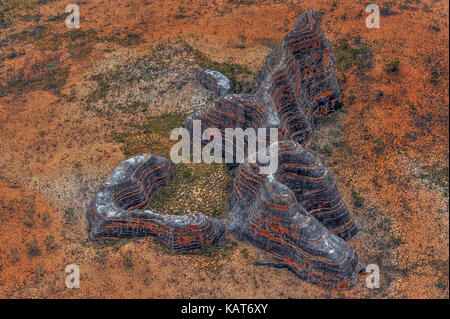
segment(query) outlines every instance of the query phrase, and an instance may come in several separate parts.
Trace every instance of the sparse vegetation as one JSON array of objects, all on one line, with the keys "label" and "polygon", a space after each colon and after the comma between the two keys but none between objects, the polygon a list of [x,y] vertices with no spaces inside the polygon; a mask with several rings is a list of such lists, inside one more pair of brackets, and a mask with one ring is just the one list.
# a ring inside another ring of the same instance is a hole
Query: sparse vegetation
[{"label": "sparse vegetation", "polygon": [[73,209],[74,208],[68,208],[64,210],[64,217],[67,223],[73,223],[75,222],[77,218],[76,219],[75,213]]},{"label": "sparse vegetation", "polygon": [[357,192],[356,191],[352,191],[353,202],[356,208],[357,207],[362,207],[364,202],[364,198]]},{"label": "sparse vegetation", "polygon": [[403,244],[403,240],[399,237],[391,236],[389,240],[386,245],[387,248],[395,249],[399,247],[399,246]]},{"label": "sparse vegetation", "polygon": [[17,263],[20,259],[19,256],[19,252],[17,248],[15,247],[14,247],[10,249],[10,255],[11,263],[13,264]]},{"label": "sparse vegetation", "polygon": [[53,92],[58,93],[60,88],[64,85],[67,79],[69,71],[67,67],[60,67],[56,66],[54,67],[49,67],[42,69],[39,73],[35,74],[30,77],[26,78],[23,72],[17,73],[14,77],[7,80],[6,82],[6,86],[0,87],[0,97],[9,94],[21,94],[28,91],[40,89],[44,90],[48,90]]},{"label": "sparse vegetation", "polygon": [[431,180],[431,182],[442,187],[448,187],[449,183],[449,167],[448,165],[444,165],[434,164],[436,165],[423,166],[422,168],[424,172],[425,173],[422,173],[420,177],[423,178]]},{"label": "sparse vegetation", "polygon": [[228,3],[238,5],[238,6],[241,5],[252,5],[256,3],[256,0],[228,0]]},{"label": "sparse vegetation", "polygon": [[122,111],[130,113],[140,112],[144,112],[146,111],[148,106],[148,102],[141,102],[133,100],[130,104],[123,107],[122,110]]},{"label": "sparse vegetation", "polygon": [[28,250],[28,255],[31,257],[35,257],[41,255],[41,252],[38,246],[38,244],[36,240],[35,240],[32,242],[27,244]]},{"label": "sparse vegetation", "polygon": [[327,144],[323,147],[322,151],[327,155],[325,156],[329,157],[333,154],[333,150],[331,146]]},{"label": "sparse vegetation", "polygon": [[249,252],[247,248],[244,248],[240,250],[240,253],[246,258],[250,257],[249,256]]},{"label": "sparse vegetation", "polygon": [[433,83],[437,83],[441,76],[441,73],[443,73],[446,71],[442,71],[441,72],[442,68],[439,63],[435,63],[434,67],[433,65],[430,72],[430,81]]},{"label": "sparse vegetation", "polygon": [[338,138],[342,136],[342,132],[340,130],[334,129],[336,130],[331,130],[330,133],[331,136],[335,138]]},{"label": "sparse vegetation", "polygon": [[133,46],[138,44],[141,43],[142,40],[140,35],[135,33],[129,33],[124,36],[120,36],[120,37],[115,36],[110,38],[107,38],[107,40],[118,43],[119,44],[123,46]]},{"label": "sparse vegetation", "polygon": [[52,250],[56,249],[55,238],[53,235],[47,235],[45,241],[45,245],[47,249],[48,250]]},{"label": "sparse vegetation", "polygon": [[356,97],[353,90],[351,88],[348,93],[348,99],[352,104],[356,99]]},{"label": "sparse vegetation", "polygon": [[338,3],[337,1],[333,1],[331,6],[330,11],[334,11],[337,7]]},{"label": "sparse vegetation", "polygon": [[220,247],[212,246],[206,246],[200,253],[205,256],[209,259],[208,263],[206,267],[209,270],[214,271],[218,269],[220,262],[226,260],[231,257],[233,253],[236,249],[238,247],[238,243],[234,241],[226,240],[224,244]]},{"label": "sparse vegetation", "polygon": [[238,47],[243,49],[244,47],[245,49],[245,46],[247,38],[244,34],[239,34],[238,36],[240,41],[240,45]]},{"label": "sparse vegetation", "polygon": [[129,250],[124,253],[121,254],[123,261],[124,264],[126,268],[132,268],[134,264],[133,261],[133,256],[131,251]]},{"label": "sparse vegetation", "polygon": [[247,84],[242,81],[244,75],[252,75],[252,73],[247,67],[237,64],[233,64],[225,62],[222,63],[214,61],[210,59],[205,55],[188,44],[184,44],[187,51],[193,54],[198,64],[203,67],[220,72],[229,78],[235,87],[234,93],[245,93],[245,87],[249,90],[253,88],[253,81],[256,81],[256,77],[254,74],[251,78],[251,84],[247,82]]},{"label": "sparse vegetation", "polygon": [[93,103],[105,98],[110,87],[110,86],[105,75],[103,74],[96,74],[91,77],[91,80],[96,81],[98,86],[97,89],[96,89],[89,93],[89,94],[86,100],[87,103]]},{"label": "sparse vegetation", "polygon": [[337,70],[341,72],[357,72],[362,75],[368,71],[373,68],[373,53],[368,43],[363,40],[359,37],[357,37],[352,40],[344,39],[336,46],[335,50],[336,62]]},{"label": "sparse vegetation", "polygon": [[122,148],[124,155],[128,157],[131,156],[146,153],[150,153],[162,156],[169,157],[170,147],[174,142],[169,139],[171,131],[175,128],[181,127],[184,121],[185,114],[179,113],[165,113],[158,116],[148,116],[146,121],[142,124],[134,126],[133,132],[116,133],[114,136],[115,141],[123,144]]},{"label": "sparse vegetation", "polygon": [[393,8],[395,3],[391,1],[387,1],[383,2],[381,7],[380,8],[380,14],[383,16],[388,16],[393,15],[398,13],[393,10]]},{"label": "sparse vegetation", "polygon": [[45,212],[42,216],[42,219],[44,226],[48,226],[49,225],[51,221],[49,213]]},{"label": "sparse vegetation", "polygon": [[33,0],[9,0],[5,1],[0,1],[0,8],[1,18],[0,22],[5,26],[10,26],[18,22],[18,20],[27,21],[36,21],[36,16],[30,15],[29,12],[31,12],[39,5],[49,3],[56,0],[41,0],[37,1]]},{"label": "sparse vegetation", "polygon": [[25,212],[24,224],[29,227],[32,227],[34,224],[34,217],[35,213],[34,209],[31,208]]},{"label": "sparse vegetation", "polygon": [[386,64],[387,71],[393,73],[397,73],[399,70],[400,60],[396,59],[395,59]]},{"label": "sparse vegetation", "polygon": [[178,214],[181,215],[196,212],[200,212],[213,217],[225,217],[228,211],[228,202],[232,187],[233,182],[233,178],[224,165],[216,164],[176,164],[175,169],[175,176],[168,186],[157,190],[150,202],[149,209],[162,213]]}]

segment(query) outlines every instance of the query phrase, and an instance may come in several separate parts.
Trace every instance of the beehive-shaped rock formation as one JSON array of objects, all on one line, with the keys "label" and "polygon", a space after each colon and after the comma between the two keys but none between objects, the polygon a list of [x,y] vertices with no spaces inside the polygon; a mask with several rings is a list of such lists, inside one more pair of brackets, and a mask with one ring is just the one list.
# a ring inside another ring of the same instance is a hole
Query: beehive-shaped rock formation
[{"label": "beehive-shaped rock formation", "polygon": [[304,280],[324,287],[343,288],[348,288],[354,285],[363,266],[359,261],[355,250],[342,239],[331,232],[299,204],[293,192],[272,176],[264,176],[258,190],[249,206],[246,204],[230,214],[234,219],[233,229],[241,238],[246,240],[258,247],[273,254],[278,261],[278,266],[285,266],[295,273]]},{"label": "beehive-shaped rock formation", "polygon": [[201,120],[202,127],[206,128],[213,127],[220,129],[224,136],[224,128],[266,128],[275,127],[279,129],[279,135],[281,140],[292,140],[307,148],[312,138],[312,124],[315,116],[330,113],[340,106],[341,93],[335,74],[333,48],[330,41],[324,34],[314,11],[310,10],[299,18],[291,32],[285,38],[279,47],[271,52],[267,58],[257,87],[254,94],[238,95],[234,94],[224,96],[206,110],[200,110],[186,119],[185,127],[192,130],[192,124],[195,119]]},{"label": "beehive-shaped rock formation", "polygon": [[[274,176],[279,182],[285,185],[292,190],[298,201],[307,211],[332,232],[344,239],[348,239],[357,233],[357,228],[351,215],[342,199],[332,174],[310,153],[297,143],[292,141],[282,141],[271,146],[278,148],[278,168]],[[247,161],[240,166],[236,175],[230,203],[230,207],[245,201],[249,206],[255,199],[256,194],[266,175],[260,174],[260,166],[255,159],[254,165]]]},{"label": "beehive-shaped rock formation", "polygon": [[229,204],[230,212],[226,218],[219,220],[198,213],[181,216],[162,215],[145,209],[156,189],[167,184],[174,174],[170,161],[161,157],[146,155],[130,159],[120,164],[97,194],[88,209],[89,235],[90,240],[150,235],[159,238],[163,244],[175,251],[186,251],[223,243],[225,230],[234,232],[241,238],[270,253],[278,260],[277,265],[288,268],[301,278],[316,285],[334,288],[351,288],[356,282],[357,276],[364,268],[358,259],[356,252],[344,240],[356,234],[357,228],[339,193],[334,178],[312,154],[306,150],[312,138],[314,116],[327,114],[339,107],[341,95],[334,71],[334,57],[331,41],[324,35],[314,11],[308,11],[299,18],[292,32],[288,34],[279,47],[271,52],[267,59],[258,85],[253,94],[234,95],[223,95],[211,107],[197,112],[187,118],[184,125],[194,136],[193,124],[195,120],[201,121],[202,129],[217,128],[224,134],[225,128],[276,128],[281,141],[268,146],[278,148],[278,168],[273,175],[261,175],[256,153],[250,154],[246,161],[239,166]]},{"label": "beehive-shaped rock formation", "polygon": [[218,245],[223,241],[225,230],[224,226],[216,219],[198,213],[181,216],[159,214],[145,209],[156,189],[167,184],[173,178],[173,167],[170,161],[162,157],[151,155],[145,155],[132,158],[123,162],[118,166],[98,192],[87,211],[89,226],[89,239],[94,240],[128,237],[153,236],[159,239],[165,246],[174,251],[180,252],[199,249],[208,245]]}]

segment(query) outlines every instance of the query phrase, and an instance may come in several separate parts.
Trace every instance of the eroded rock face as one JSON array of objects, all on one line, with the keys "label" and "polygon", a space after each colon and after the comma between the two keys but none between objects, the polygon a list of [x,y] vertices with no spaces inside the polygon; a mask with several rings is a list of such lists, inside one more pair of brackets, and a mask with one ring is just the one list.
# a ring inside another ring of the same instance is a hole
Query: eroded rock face
[{"label": "eroded rock face", "polygon": [[364,268],[360,262],[354,249],[348,245],[345,241],[331,232],[299,204],[293,192],[286,186],[279,182],[272,176],[265,176],[260,184],[258,190],[251,203],[239,203],[243,206],[235,207],[231,214],[239,223],[234,222],[234,231],[243,239],[248,241],[257,247],[273,254],[278,261],[276,265],[287,267],[302,279],[322,287],[345,288],[352,287],[356,282],[360,271]]},{"label": "eroded rock face", "polygon": [[261,175],[258,163],[253,164],[245,163],[240,165],[236,177],[230,201],[230,213],[224,221],[228,230],[235,232],[239,237],[276,256],[277,261],[274,266],[288,268],[304,280],[324,287],[341,288],[349,288],[355,284],[359,274],[364,268],[358,258],[355,250],[344,241],[358,232],[355,224],[340,196],[332,175],[316,160],[314,156],[297,143],[292,141],[283,141],[271,146],[279,149],[279,164],[277,172],[272,175]]},{"label": "eroded rock face", "polygon": [[[344,239],[348,239],[357,233],[357,228],[355,223],[340,195],[338,188],[332,175],[314,156],[297,143],[292,141],[282,141],[272,146],[278,148],[278,168],[273,177],[279,182],[288,187],[293,193],[298,203],[320,222],[333,233]],[[230,208],[232,209],[244,203],[249,207],[254,202],[258,191],[266,176],[260,173],[260,166],[257,162],[251,165],[248,161],[239,166],[235,179],[232,193],[230,201]]]},{"label": "eroded rock face", "polygon": [[230,91],[234,89],[234,86],[230,80],[225,76],[221,73],[217,71],[206,69],[199,73],[198,78],[201,84],[206,88],[215,92],[220,95],[223,95]]},{"label": "eroded rock face", "polygon": [[213,127],[220,129],[224,135],[224,128],[268,128],[275,127],[279,129],[280,140],[293,140],[306,147],[310,144],[313,132],[312,125],[315,116],[330,113],[340,106],[341,92],[335,75],[334,66],[335,60],[332,46],[330,41],[324,34],[314,11],[308,11],[298,19],[292,31],[285,38],[280,46],[272,51],[267,58],[257,87],[254,94],[240,95],[225,95],[208,109],[198,111],[186,119],[185,127],[192,130],[192,121],[198,119],[202,121],[202,128]]},{"label": "eroded rock face", "polygon": [[224,95],[213,105],[188,117],[184,126],[193,134],[193,120],[200,120],[203,128],[216,128],[224,132],[225,128],[277,128],[280,141],[269,146],[278,148],[278,168],[273,175],[261,175],[258,162],[247,161],[239,166],[229,204],[230,214],[221,221],[199,213],[181,216],[163,215],[144,209],[148,204],[154,191],[159,187],[166,185],[173,175],[172,163],[165,158],[149,155],[132,158],[120,164],[96,195],[87,212],[89,223],[89,236],[90,240],[150,235],[159,238],[163,244],[175,251],[186,251],[223,243],[225,231],[235,232],[239,237],[272,254],[278,261],[270,265],[288,268],[302,279],[317,285],[334,288],[351,288],[356,282],[357,276],[364,268],[360,262],[354,249],[344,241],[357,233],[357,228],[340,194],[332,174],[319,163],[313,154],[306,150],[312,138],[313,117],[330,113],[340,105],[341,94],[334,72],[334,57],[331,43],[322,31],[314,11],[309,11],[300,17],[291,33],[287,35],[280,47],[272,51],[268,57],[259,83],[254,94],[236,95]]},{"label": "eroded rock face", "polygon": [[145,209],[157,188],[167,185],[173,176],[173,166],[168,159],[161,157],[147,154],[126,160],[119,165],[100,189],[87,210],[87,216],[89,224],[89,239],[93,240],[129,237],[153,236],[159,239],[165,246],[174,251],[179,252],[194,250],[210,245],[218,245],[222,243],[226,228],[216,219],[208,217],[202,214],[191,214],[182,216],[159,214]]}]

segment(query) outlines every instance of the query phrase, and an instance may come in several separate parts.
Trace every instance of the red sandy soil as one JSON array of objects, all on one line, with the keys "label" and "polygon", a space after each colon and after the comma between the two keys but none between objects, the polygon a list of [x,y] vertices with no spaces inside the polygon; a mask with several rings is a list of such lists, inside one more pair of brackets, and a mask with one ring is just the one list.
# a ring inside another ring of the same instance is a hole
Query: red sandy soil
[{"label": "red sandy soil", "polygon": [[[449,34],[447,1],[392,1],[395,14],[382,15],[380,29],[365,28],[364,1],[339,1],[335,7],[330,1],[151,1],[147,0],[119,1],[94,0],[81,3],[81,30],[95,30],[103,36],[137,34],[141,41],[128,43],[93,41],[91,51],[73,58],[70,53],[68,39],[53,48],[50,35],[67,32],[63,21],[46,21],[64,10],[69,1],[56,1],[40,6],[18,6],[11,19],[15,23],[0,31],[0,40],[7,39],[0,49],[0,85],[5,86],[8,79],[22,72],[29,79],[50,64],[68,68],[69,75],[58,91],[37,86],[9,91],[0,102],[0,297],[71,298],[149,297],[154,298],[201,297],[270,298],[448,298],[448,229],[448,62]],[[301,12],[311,8],[323,11],[323,29],[336,46],[344,39],[359,37],[369,44],[373,55],[373,68],[363,74],[350,70],[337,72],[344,95],[345,110],[318,124],[316,146],[328,169],[334,173],[344,197],[361,229],[360,234],[350,241],[365,264],[377,263],[381,266],[382,286],[379,290],[367,290],[362,279],[352,291],[327,291],[303,282],[288,271],[254,266],[250,260],[260,258],[261,252],[244,243],[232,244],[234,238],[229,238],[228,246],[209,255],[172,255],[150,239],[123,240],[111,243],[93,243],[88,241],[84,210],[102,181],[124,158],[120,143],[111,139],[111,132],[124,124],[124,117],[101,118],[83,111],[82,99],[68,99],[73,88],[81,89],[93,65],[111,59],[111,54],[133,55],[155,45],[184,41],[214,61],[237,63],[257,72],[270,49],[267,44],[280,42]],[[8,36],[34,24],[45,25],[50,34],[42,39],[11,40]],[[80,265],[82,287],[76,291],[65,288],[65,266],[72,263]],[[21,15],[41,13],[41,22],[23,21]],[[400,61],[398,72],[388,72],[386,64],[396,59]],[[338,139],[330,137],[331,130],[338,128],[342,134]],[[320,152],[323,146],[333,144],[332,152]],[[240,35],[246,35],[245,46],[241,47]],[[19,55],[5,59],[12,49]]]}]

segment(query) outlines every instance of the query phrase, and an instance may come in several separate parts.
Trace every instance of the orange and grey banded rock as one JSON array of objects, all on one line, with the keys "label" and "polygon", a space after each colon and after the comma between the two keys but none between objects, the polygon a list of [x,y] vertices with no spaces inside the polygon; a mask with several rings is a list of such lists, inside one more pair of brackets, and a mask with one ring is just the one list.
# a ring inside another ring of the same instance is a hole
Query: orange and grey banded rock
[{"label": "orange and grey banded rock", "polygon": [[199,111],[186,118],[185,127],[192,130],[192,122],[197,119],[201,121],[204,128],[214,127],[220,130],[223,136],[225,128],[269,128],[273,127],[278,128],[280,138],[286,140],[293,140],[306,147],[310,144],[313,132],[312,125],[315,116],[330,113],[340,106],[341,92],[335,74],[334,67],[335,61],[332,44],[322,31],[316,12],[312,10],[302,15],[296,23],[293,29],[285,38],[280,46],[272,51],[267,58],[258,84],[253,94],[238,95],[234,94],[225,95],[207,109]]},{"label": "orange and grey banded rock", "polygon": [[[254,94],[233,94],[225,95],[207,109],[198,111],[187,118],[184,125],[191,133],[191,137],[200,140],[205,128],[218,128],[226,139],[225,129],[230,128],[278,128],[278,140],[291,140],[306,148],[310,143],[312,136],[312,124],[315,116],[330,113],[338,107],[341,96],[334,69],[334,57],[332,44],[322,31],[314,9],[302,15],[296,23],[293,29],[285,38],[280,46],[272,51],[266,60],[260,80]],[[280,165],[278,171],[281,176],[280,182],[284,183],[293,190],[302,205],[331,231],[345,239],[350,238],[357,233],[357,228],[339,193],[332,174],[319,163],[312,154],[303,149],[300,151],[297,146],[295,153],[290,153],[286,150],[280,150]],[[196,132],[193,128],[194,120],[200,120],[202,130]],[[236,150],[238,142],[233,138],[231,151]],[[224,154],[231,150],[223,146]],[[245,185],[239,185],[239,189],[245,191]],[[205,144],[210,141],[202,140]]]},{"label": "orange and grey banded rock", "polygon": [[215,91],[217,94],[222,95],[234,89],[234,86],[230,80],[225,76],[221,73],[213,70],[205,69],[198,74],[198,78],[201,84],[207,89]]},{"label": "orange and grey banded rock", "polygon": [[354,249],[342,239],[329,231],[315,217],[310,214],[298,203],[295,195],[288,187],[282,184],[273,176],[263,176],[253,202],[248,205],[244,202],[242,206],[235,205],[230,214],[234,219],[240,222],[233,224],[233,230],[238,234],[240,238],[248,241],[257,247],[274,255],[278,262],[273,266],[282,267],[287,267],[302,279],[317,285],[328,288],[348,289],[355,285],[359,273],[365,269],[360,262]]},{"label": "orange and grey banded rock", "polygon": [[[300,204],[312,215],[328,229],[333,233],[344,239],[349,239],[357,233],[357,227],[349,211],[341,197],[336,183],[332,174],[309,152],[296,142],[290,141],[281,141],[270,146],[278,148],[278,167],[275,176],[278,181],[292,190]],[[239,166],[235,179],[230,202],[231,207],[237,202],[244,201],[249,205],[255,200],[256,194],[265,176],[260,173],[260,166],[255,158],[252,164],[247,161]]]},{"label": "orange and grey banded rock", "polygon": [[[355,251],[342,239],[331,232],[324,226],[299,203],[296,194],[288,187],[277,180],[285,180],[285,172],[291,171],[289,159],[306,151],[295,142],[289,141],[279,143],[281,167],[274,175],[265,176],[260,174],[258,165],[241,165],[234,187],[229,215],[221,221],[198,213],[180,216],[160,214],[143,209],[149,202],[152,194],[157,188],[166,185],[173,175],[173,168],[170,161],[161,157],[150,155],[137,156],[121,163],[100,189],[87,211],[89,226],[89,238],[93,240],[145,236],[154,236],[172,251],[181,252],[201,249],[209,245],[220,245],[224,239],[225,230],[233,231],[242,239],[249,241],[256,246],[273,254],[279,260],[278,266],[287,267],[302,279],[320,286],[334,288],[351,288],[356,282],[357,276],[364,268],[358,259]],[[313,160],[303,165],[308,169],[317,165]],[[307,172],[300,177],[308,176]],[[294,161],[296,168],[298,163]]]},{"label": "orange and grey banded rock", "polygon": [[[156,189],[165,185],[173,177],[173,169],[169,160],[161,157],[146,155],[133,158],[122,163],[101,188],[88,209],[89,235],[90,240],[151,235],[160,239],[164,245],[175,251],[188,251],[222,243],[226,230],[234,232],[241,238],[274,255],[278,261],[269,265],[288,268],[301,278],[316,285],[334,288],[351,288],[356,282],[357,276],[364,268],[360,262],[354,249],[344,241],[356,234],[357,230],[355,223],[340,195],[333,176],[306,148],[312,139],[312,125],[315,116],[330,113],[340,105],[341,93],[335,77],[333,48],[328,38],[324,35],[314,11],[308,11],[298,19],[293,30],[267,58],[259,83],[253,94],[225,94],[211,107],[197,112],[187,118],[184,125],[194,139],[193,120],[201,120],[202,129],[217,128],[224,134],[226,128],[278,128],[280,142],[269,145],[278,148],[278,168],[274,175],[261,175],[259,163],[247,160],[239,166],[229,204],[230,212],[226,218],[219,220],[199,214],[179,216],[159,214],[145,209]],[[204,84],[215,90],[217,83]],[[202,131],[198,137],[201,142]]]},{"label": "orange and grey banded rock", "polygon": [[167,184],[173,178],[173,166],[167,158],[151,155],[143,155],[126,160],[119,165],[100,189],[87,210],[90,240],[109,239],[128,237],[153,236],[157,238],[167,247],[173,251],[181,252],[200,249],[208,245],[218,245],[224,240],[225,228],[219,220],[198,213],[180,216],[174,215],[159,214],[145,209],[156,189]]}]

